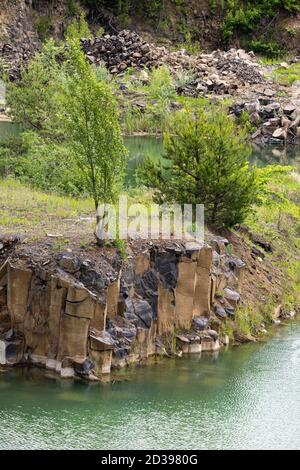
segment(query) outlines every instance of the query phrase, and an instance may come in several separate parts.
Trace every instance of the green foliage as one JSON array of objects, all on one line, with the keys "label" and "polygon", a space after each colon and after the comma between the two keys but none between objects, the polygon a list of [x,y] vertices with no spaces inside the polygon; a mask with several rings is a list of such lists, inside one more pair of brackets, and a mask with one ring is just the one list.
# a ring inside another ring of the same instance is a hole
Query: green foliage
[{"label": "green foliage", "polygon": [[107,83],[111,81],[111,77],[108,70],[105,65],[100,65],[96,67],[95,66],[94,70],[97,80],[101,82],[105,82]]},{"label": "green foliage", "polygon": [[297,32],[294,28],[290,27],[291,28],[287,28],[287,32],[289,37],[292,38],[296,37],[297,36]]},{"label": "green foliage", "polygon": [[178,70],[176,74],[175,81],[175,85],[176,89],[181,88],[183,88],[187,86],[192,85],[194,84],[197,77],[198,76],[194,73],[189,71],[182,70]]},{"label": "green foliage", "polygon": [[138,2],[135,0],[82,0],[82,3],[97,10],[103,7],[112,11],[116,15],[120,18],[124,20],[130,14],[134,11],[138,15],[149,18],[153,20],[157,19],[162,8],[164,4],[164,0],[139,0]]},{"label": "green foliage", "polygon": [[69,61],[61,63],[62,50],[51,41],[45,44],[42,51],[30,62],[28,70],[22,70],[21,81],[7,84],[7,98],[14,120],[20,123],[23,130],[19,142],[6,142],[0,147],[1,163],[0,173],[4,176],[12,174],[25,183],[43,190],[69,194],[73,196],[92,194],[97,203],[102,199],[112,199],[117,183],[121,181],[125,152],[119,128],[118,118],[110,89],[106,83],[109,79],[107,70],[100,67],[96,70],[86,62],[84,55],[80,50],[79,37],[83,27],[79,25],[69,37]]},{"label": "green foliage", "polygon": [[296,303],[300,304],[300,286],[299,282],[300,250],[300,233],[299,229],[300,211],[300,174],[290,167],[282,167],[278,165],[276,166],[269,166],[263,169],[259,169],[258,176],[261,186],[259,201],[254,210],[248,217],[245,222],[252,233],[259,233],[266,239],[272,243],[273,252],[272,262],[284,275],[281,282],[282,286],[283,295],[281,300],[284,307],[290,309],[294,308]]},{"label": "green foliage", "polygon": [[140,109],[133,107],[128,107],[123,117],[123,129],[126,134],[131,135],[135,133],[146,133],[158,135],[171,130],[177,113],[170,111],[169,102],[166,100],[160,100],[154,105],[148,105],[146,109],[142,111]]},{"label": "green foliage", "polygon": [[11,114],[14,121],[20,123],[24,130],[33,130],[38,131],[46,135],[53,135],[56,111],[57,107],[57,98],[58,90],[57,83],[61,74],[61,70],[58,64],[58,59],[62,53],[62,47],[56,46],[52,39],[43,45],[42,51],[36,54],[34,58],[29,62],[28,68],[21,71],[21,79],[17,82],[7,82],[6,91],[6,99],[8,107],[11,109]]},{"label": "green foliage", "polygon": [[96,37],[103,37],[105,33],[105,31],[103,27],[99,27],[96,33]]},{"label": "green foliage", "polygon": [[150,79],[150,87],[149,85],[150,96],[154,99],[165,99],[170,100],[175,98],[176,94],[175,85],[172,77],[167,67],[166,66],[162,66],[156,69],[151,72]]},{"label": "green foliage", "polygon": [[246,335],[256,335],[257,329],[261,324],[264,319],[263,315],[255,308],[247,306],[238,307],[235,313],[235,327],[237,332]]},{"label": "green foliage", "polygon": [[34,25],[40,40],[44,41],[50,36],[51,30],[51,18],[47,16],[42,16],[44,17],[37,17],[34,21]]},{"label": "green foliage", "polygon": [[270,21],[277,15],[280,10],[285,10],[291,13],[294,13],[300,11],[300,5],[298,0],[227,0],[226,5],[224,3],[225,11],[225,16],[221,28],[222,37],[225,42],[229,41],[231,37],[238,33],[245,33],[243,34],[251,33],[257,26],[261,20],[270,19]]},{"label": "green foliage", "polygon": [[29,184],[43,191],[53,191],[60,194],[68,194],[75,197],[82,196],[87,193],[86,185],[84,180],[78,171],[74,160],[70,156],[70,152],[66,144],[57,143],[43,138],[33,131],[22,133],[22,138],[23,156],[20,152],[19,158],[15,159],[15,164],[13,170],[14,175],[24,184]]},{"label": "green foliage", "polygon": [[92,34],[89,28],[89,26],[86,20],[85,15],[82,11],[81,13],[78,20],[74,19],[71,24],[67,27],[66,34],[66,39],[68,40],[84,38],[92,38]]},{"label": "green foliage", "polygon": [[12,138],[13,139],[5,140],[4,142],[0,141],[0,176],[1,178],[10,176],[14,171],[16,164],[18,158],[21,153],[22,155],[22,145],[20,141],[16,139]]},{"label": "green foliage", "polygon": [[77,0],[67,0],[67,10],[69,15],[72,16],[78,15],[80,12],[80,8],[78,4]]},{"label": "green foliage", "polygon": [[209,0],[209,7],[212,12],[215,12],[217,5],[217,0]]},{"label": "green foliage", "polygon": [[236,121],[238,125],[243,126],[247,132],[249,134],[254,132],[255,128],[252,123],[251,123],[249,114],[248,112],[243,110],[239,116],[238,115],[237,121]]},{"label": "green foliage", "polygon": [[81,50],[78,38],[73,38],[68,40],[69,51],[68,56],[71,73],[66,77],[60,103],[61,109],[61,121],[72,157],[76,163],[80,172],[91,192],[97,209],[100,201],[111,202],[120,188],[125,162],[126,152],[120,130],[116,108],[116,104],[110,88],[105,82],[97,80],[94,70],[86,60],[84,54]]},{"label": "green foliage", "polygon": [[257,197],[258,186],[255,168],[249,168],[248,159],[251,150],[245,143],[245,131],[236,126],[223,110],[218,107],[213,107],[209,110],[200,109],[192,113],[187,111],[182,113],[175,122],[171,134],[166,135],[164,143],[165,155],[168,165],[163,166],[154,164],[148,159],[140,170],[140,176],[146,186],[155,188],[155,201],[159,203],[183,203],[204,204],[206,222],[212,225],[225,226],[232,226],[243,221]]},{"label": "green foliage", "polygon": [[126,246],[125,241],[118,238],[115,241],[115,245],[118,250],[120,256],[123,261],[124,261],[127,259]]},{"label": "green foliage", "polygon": [[283,55],[284,51],[280,45],[272,41],[266,42],[258,40],[254,40],[249,43],[249,49],[256,53],[260,53],[265,55],[270,58],[277,58]]},{"label": "green foliage", "polygon": [[274,77],[277,82],[282,85],[291,85],[295,82],[300,80],[300,63],[296,63],[291,65],[286,69],[287,68],[277,68],[274,72]]},{"label": "green foliage", "polygon": [[80,176],[74,161],[70,158],[67,144],[58,120],[58,116],[61,87],[66,66],[58,64],[63,54],[63,49],[51,40],[44,44],[42,51],[36,55],[30,62],[27,70],[22,70],[19,82],[7,82],[7,105],[11,108],[12,118],[21,125],[22,132],[19,139],[3,142],[0,148],[1,163],[0,174],[4,176],[13,175],[23,182],[31,185],[42,190],[58,192],[75,196],[86,193],[84,182]]}]

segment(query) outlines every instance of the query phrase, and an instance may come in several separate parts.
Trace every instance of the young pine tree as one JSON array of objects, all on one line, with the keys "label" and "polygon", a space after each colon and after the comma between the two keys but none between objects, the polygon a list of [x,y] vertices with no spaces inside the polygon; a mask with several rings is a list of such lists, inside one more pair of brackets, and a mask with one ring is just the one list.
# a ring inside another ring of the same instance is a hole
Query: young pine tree
[{"label": "young pine tree", "polygon": [[[75,37],[68,41],[69,74],[66,78],[61,99],[62,121],[66,139],[69,144],[71,153],[93,197],[97,213],[100,202],[107,203],[113,202],[121,187],[127,152],[121,134],[115,100],[108,84],[97,79],[93,67],[87,62],[81,49],[79,39]],[[97,214],[97,224],[102,222]]]},{"label": "young pine tree", "polygon": [[156,165],[148,159],[140,170],[140,174],[143,182],[146,186],[155,188],[155,202],[162,203],[197,204],[204,204],[206,223],[213,226],[225,226],[229,227],[242,222],[256,198],[258,185],[255,168],[249,168],[248,159],[251,149],[245,143],[245,132],[236,126],[233,120],[220,108],[212,107],[211,111],[199,110],[195,113],[185,112],[178,118],[172,135],[166,135],[164,145],[166,165]]}]

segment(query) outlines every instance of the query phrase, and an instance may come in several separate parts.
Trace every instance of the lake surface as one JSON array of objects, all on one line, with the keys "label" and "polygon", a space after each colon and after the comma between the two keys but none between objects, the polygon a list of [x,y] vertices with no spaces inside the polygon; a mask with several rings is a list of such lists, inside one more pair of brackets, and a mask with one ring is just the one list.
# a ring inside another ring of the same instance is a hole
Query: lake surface
[{"label": "lake surface", "polygon": [[[148,136],[139,136],[135,137],[125,137],[125,144],[129,152],[129,159],[127,171],[126,182],[129,187],[135,184],[135,171],[144,161],[145,157],[149,157],[154,161],[158,162],[162,159],[163,151],[163,143],[161,138],[159,138]],[[253,145],[253,151],[250,159],[251,163],[255,164],[260,167],[263,167],[271,164],[290,165],[294,166],[300,170],[300,146],[278,147]]]},{"label": "lake surface", "polygon": [[246,345],[230,349],[217,355],[205,355],[173,360],[165,359],[146,367],[135,367],[126,370],[126,381],[109,384],[88,384],[49,378],[25,370],[0,373],[0,449],[143,449],[272,449],[300,449],[300,320],[295,320],[276,330],[272,339],[263,343]]},{"label": "lake surface", "polygon": [[[125,144],[129,152],[129,159],[127,167],[126,183],[130,186],[135,185],[135,174],[136,170],[143,162],[145,158],[149,156],[152,160],[158,162],[162,159],[163,151],[163,143],[162,138],[158,138],[153,136],[124,137]],[[300,170],[300,146],[279,147],[267,146],[260,146],[255,144],[253,147],[253,152],[251,156],[251,162],[259,166],[265,166],[271,164],[293,165]],[[16,137],[20,134],[20,129],[19,125],[8,122],[0,122],[0,141]]]}]

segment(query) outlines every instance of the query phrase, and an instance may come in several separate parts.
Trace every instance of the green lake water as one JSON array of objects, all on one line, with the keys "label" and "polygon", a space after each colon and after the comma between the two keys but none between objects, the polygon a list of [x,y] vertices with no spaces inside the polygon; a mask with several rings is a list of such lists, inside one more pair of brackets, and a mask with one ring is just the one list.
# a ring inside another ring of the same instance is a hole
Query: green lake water
[{"label": "green lake water", "polygon": [[277,329],[273,337],[266,342],[231,348],[216,355],[198,355],[176,360],[164,359],[143,367],[134,367],[126,370],[126,381],[109,384],[87,384],[38,375],[32,370],[15,370],[0,374],[0,449],[155,449],[250,449],[255,448],[300,449],[300,320],[295,320]]},{"label": "green lake water", "polygon": [[[161,160],[163,152],[163,144],[161,138],[146,136],[139,136],[135,137],[129,137],[125,138],[125,144],[129,152],[129,160],[127,170],[126,182],[130,185],[134,184],[134,177],[135,171],[143,162],[146,156],[149,156],[152,160],[157,162]],[[253,151],[250,159],[251,163],[255,164],[261,167],[266,166],[271,164],[290,165],[294,166],[300,170],[300,146],[277,147],[253,145]]]},{"label": "green lake water", "polygon": [[[152,160],[157,162],[162,159],[163,149],[163,143],[161,138],[157,138],[153,136],[138,136],[134,137],[125,137],[125,144],[129,152],[129,156],[125,180],[126,186],[135,186],[135,174],[136,170],[143,162],[146,156],[149,156]],[[300,146],[290,146],[286,148],[282,147],[262,146],[254,145],[251,157],[251,162],[259,166],[265,166],[271,164],[293,165],[300,170]],[[0,122],[0,141],[6,139],[15,137],[19,135],[20,129],[18,125],[7,122]]]}]

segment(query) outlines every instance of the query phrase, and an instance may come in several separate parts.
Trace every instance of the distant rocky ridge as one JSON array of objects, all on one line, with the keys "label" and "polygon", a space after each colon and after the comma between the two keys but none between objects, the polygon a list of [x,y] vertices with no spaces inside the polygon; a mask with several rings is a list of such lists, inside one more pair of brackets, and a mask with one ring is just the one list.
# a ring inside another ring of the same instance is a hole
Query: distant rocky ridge
[{"label": "distant rocky ridge", "polygon": [[[166,48],[147,43],[136,33],[125,30],[115,35],[107,35],[97,38],[81,40],[82,47],[89,61],[95,65],[104,64],[112,74],[120,74],[129,68],[146,69],[150,70],[164,64],[174,73],[179,70],[189,71],[195,73],[195,79],[192,85],[198,92],[231,93],[239,87],[264,82],[263,72],[260,67],[255,61],[255,56],[242,50],[230,49],[227,53],[219,50],[209,54],[190,55],[185,50],[171,52]],[[34,51],[24,45],[14,46],[8,43],[0,43],[0,56],[5,64],[11,80],[17,79],[19,75],[19,67],[27,63]]]},{"label": "distant rocky ridge", "polygon": [[[121,78],[128,68],[144,72],[147,82],[147,72],[162,65],[166,65],[175,78],[182,73],[189,74],[189,81],[176,89],[179,94],[192,97],[222,95],[234,98],[235,102],[231,112],[238,117],[243,110],[249,113],[252,124],[257,127],[257,131],[253,133],[253,139],[259,140],[265,143],[277,144],[298,142],[300,137],[300,96],[296,99],[277,97],[278,86],[265,78],[263,69],[256,61],[254,53],[247,53],[243,50],[231,49],[227,52],[218,50],[209,54],[203,53],[196,55],[190,55],[184,50],[173,52],[164,47],[159,47],[144,41],[138,34],[124,29],[121,33],[90,39],[81,38],[82,48],[89,62],[95,65],[105,65],[111,74]],[[0,59],[12,82],[20,77],[20,66],[25,66],[34,53],[34,49],[21,45],[16,46],[6,43],[0,45]]]}]

